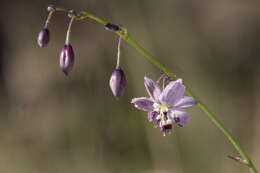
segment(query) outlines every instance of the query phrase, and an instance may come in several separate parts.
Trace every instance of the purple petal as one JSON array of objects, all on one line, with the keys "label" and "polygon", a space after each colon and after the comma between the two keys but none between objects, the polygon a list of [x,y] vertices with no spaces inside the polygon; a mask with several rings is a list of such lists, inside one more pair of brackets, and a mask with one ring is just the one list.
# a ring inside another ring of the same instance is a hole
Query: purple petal
[{"label": "purple petal", "polygon": [[179,101],[174,104],[174,107],[178,107],[183,108],[192,106],[197,104],[198,102],[193,98],[188,96],[184,96],[184,97],[179,100]]},{"label": "purple petal", "polygon": [[170,82],[163,91],[160,96],[160,101],[165,104],[168,104],[169,106],[174,105],[174,103],[178,101],[181,97],[182,98],[185,92],[185,87],[182,83],[182,79],[178,79],[178,80]]},{"label": "purple petal", "polygon": [[157,111],[152,111],[148,112],[148,121],[153,122],[151,121],[155,120],[157,115],[159,115],[159,112]]},{"label": "purple petal", "polygon": [[136,108],[146,111],[153,111],[154,108],[153,107],[154,102],[150,99],[145,97],[139,97],[141,98],[136,98],[132,99],[131,103],[132,103],[134,104]]},{"label": "purple petal", "polygon": [[182,126],[183,126],[187,123],[189,122],[190,118],[190,117],[187,112],[181,109],[177,109],[179,110],[174,110],[172,113],[172,117],[176,117],[174,119],[178,120],[176,123]]},{"label": "purple petal", "polygon": [[161,90],[160,86],[155,82],[151,79],[147,77],[144,77],[144,84],[148,93],[149,94],[151,98],[153,98],[154,101],[158,102],[159,98],[160,95],[162,91]]}]

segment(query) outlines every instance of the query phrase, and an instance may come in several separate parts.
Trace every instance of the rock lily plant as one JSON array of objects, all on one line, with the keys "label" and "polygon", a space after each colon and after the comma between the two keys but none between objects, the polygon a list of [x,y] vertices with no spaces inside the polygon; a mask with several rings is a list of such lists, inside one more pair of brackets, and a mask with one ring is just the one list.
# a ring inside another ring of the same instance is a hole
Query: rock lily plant
[{"label": "rock lily plant", "polygon": [[[71,46],[69,43],[69,38],[70,28],[73,20],[79,21],[80,20],[91,19],[105,26],[105,29],[115,32],[118,35],[141,54],[164,73],[168,78],[172,80],[163,90],[151,79],[145,77],[145,86],[150,97],[148,98],[144,97],[138,98],[133,98],[132,103],[139,109],[148,111],[148,119],[155,122],[155,124],[160,126],[161,131],[165,134],[171,131],[173,122],[181,126],[185,125],[189,119],[187,112],[183,110],[183,108],[197,104],[205,113],[211,121],[215,124],[217,128],[223,132],[223,133],[233,145],[240,155],[236,157],[232,156],[228,157],[247,166],[251,173],[258,173],[253,163],[249,158],[238,142],[216,117],[207,107],[204,103],[202,103],[199,99],[189,88],[184,86],[181,79],[178,79],[175,75],[170,72],[161,64],[147,51],[134,41],[130,37],[126,29],[114,24],[108,22],[96,16],[85,11],[82,11],[78,14],[67,9],[63,8],[57,8],[52,5],[48,7],[49,14],[44,27],[40,32],[38,36],[38,43],[41,48],[49,42],[49,33],[47,26],[53,13],[56,12],[61,12],[68,13],[71,19],[64,48],[62,50],[60,60],[60,65],[63,72],[67,74],[71,71],[74,60],[74,54]],[[118,59],[118,64],[110,79],[110,86],[114,96],[119,97],[123,95],[125,88],[125,77],[123,72],[120,68]],[[188,96],[184,96],[185,92]]]}]

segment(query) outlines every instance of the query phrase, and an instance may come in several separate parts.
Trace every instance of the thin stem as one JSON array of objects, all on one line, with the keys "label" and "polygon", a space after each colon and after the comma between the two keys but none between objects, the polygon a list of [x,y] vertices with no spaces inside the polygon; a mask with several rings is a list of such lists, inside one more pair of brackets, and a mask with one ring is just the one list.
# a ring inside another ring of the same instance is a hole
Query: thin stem
[{"label": "thin stem", "polygon": [[117,54],[117,60],[116,69],[120,68],[120,50],[122,38],[121,34],[119,37],[118,43]]},{"label": "thin stem", "polygon": [[[233,145],[238,152],[245,161],[247,165],[252,173],[257,173],[257,171],[252,162],[242,148],[237,141],[231,134],[216,117],[206,106],[206,105],[202,103],[198,97],[187,87],[186,89],[186,93],[195,99],[199,102],[199,106],[205,113],[209,118],[223,133]],[[155,57],[154,57],[147,51],[130,38],[128,32],[118,31],[115,32],[120,36],[130,45],[134,48],[158,68],[163,71],[166,75],[175,80],[178,78],[173,74],[168,71],[162,64],[157,61]],[[81,12],[82,16],[75,18],[78,20],[82,20],[88,18],[92,19],[101,24],[106,25],[108,22],[101,19],[89,13],[85,12]],[[67,10],[63,8],[56,8],[56,11],[60,11],[67,12]]]},{"label": "thin stem", "polygon": [[49,23],[50,23],[50,18],[51,20],[52,15],[54,12],[55,11],[50,11],[48,15],[47,19],[45,23],[44,28],[47,28]]},{"label": "thin stem", "polygon": [[70,41],[70,39],[71,27],[75,17],[71,17],[67,31],[67,33],[65,43],[67,45],[69,45]]},{"label": "thin stem", "polygon": [[[198,97],[187,87],[186,89],[186,93],[195,99],[199,102],[199,106],[206,114],[215,125],[223,132],[239,153],[242,157],[248,163],[247,165],[252,173],[257,173],[257,171],[252,162],[239,144],[234,138],[231,134],[223,125],[216,117],[206,106],[206,105],[202,103]],[[152,56],[144,49],[135,42],[128,37],[126,40],[126,41],[143,55],[152,63],[160,69],[166,74],[170,77],[175,80],[177,79],[177,77],[171,73],[161,64]]]}]

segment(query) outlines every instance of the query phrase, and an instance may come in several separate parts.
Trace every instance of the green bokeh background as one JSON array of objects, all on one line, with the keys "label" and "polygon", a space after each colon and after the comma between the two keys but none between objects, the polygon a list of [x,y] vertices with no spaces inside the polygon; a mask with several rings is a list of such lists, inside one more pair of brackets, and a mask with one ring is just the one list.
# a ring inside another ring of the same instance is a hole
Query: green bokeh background
[{"label": "green bokeh background", "polygon": [[241,165],[227,158],[228,155],[239,156],[231,144],[198,107],[189,108],[188,111],[192,118],[189,124],[182,128],[176,127],[171,135],[163,137],[159,129],[154,129],[152,124],[148,122],[146,112],[137,110],[129,103],[133,97],[147,96],[143,82],[143,77],[148,76],[156,80],[162,73],[134,49],[123,41],[121,52],[121,66],[127,77],[127,87],[125,95],[118,101],[113,97],[108,84],[111,72],[115,69],[118,36],[105,30],[103,26],[91,20],[73,22],[71,42],[75,53],[75,64],[72,72],[67,78],[59,69],[59,53],[64,44],[67,27],[69,20],[64,13],[55,13],[49,26],[51,37],[50,43],[44,48],[39,48],[36,41],[38,33],[43,26],[47,15],[46,7],[51,3],[59,7],[71,8],[77,11],[86,10],[110,22],[121,24],[128,29],[131,37],[145,48],[172,72],[184,79],[184,83],[192,89],[208,106],[238,140],[254,162],[256,167],[260,169],[259,105],[260,69],[259,49],[260,43],[260,2],[256,0],[222,0],[218,1],[206,0],[133,0],[129,1],[119,0],[66,0],[60,1],[32,0],[12,1],[2,0],[0,22],[0,167],[0,172],[7,173],[131,173],[212,173],[249,172],[246,166]]}]

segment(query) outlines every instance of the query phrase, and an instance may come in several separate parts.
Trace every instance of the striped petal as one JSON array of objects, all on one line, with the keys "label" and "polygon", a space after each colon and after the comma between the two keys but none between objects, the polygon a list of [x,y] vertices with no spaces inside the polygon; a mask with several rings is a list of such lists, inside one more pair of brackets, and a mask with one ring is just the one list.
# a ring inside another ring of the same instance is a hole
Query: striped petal
[{"label": "striped petal", "polygon": [[198,103],[194,98],[187,96],[185,96],[182,98],[174,104],[174,107],[176,107],[179,108],[177,107],[183,108],[193,106],[197,104]]},{"label": "striped petal", "polygon": [[154,104],[153,100],[152,100],[149,98],[143,97],[139,97],[141,98],[136,98],[132,99],[131,104],[132,102],[135,106],[137,108],[141,110],[148,111],[153,111],[153,104]]},{"label": "striped petal", "polygon": [[160,101],[159,100],[159,97],[162,91],[161,90],[160,86],[155,82],[151,79],[147,77],[144,77],[144,84],[148,93],[152,99],[156,102]]},{"label": "striped petal", "polygon": [[160,96],[160,99],[161,103],[167,104],[167,105],[171,106],[180,99],[182,98],[185,92],[185,87],[182,83],[182,79],[178,79],[178,80],[170,82],[163,91]]}]

